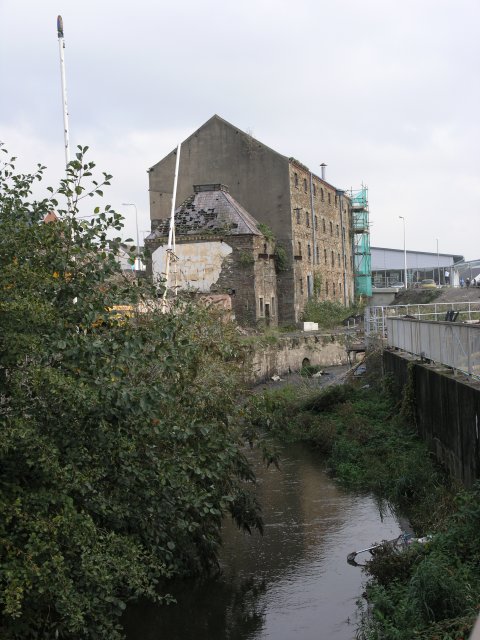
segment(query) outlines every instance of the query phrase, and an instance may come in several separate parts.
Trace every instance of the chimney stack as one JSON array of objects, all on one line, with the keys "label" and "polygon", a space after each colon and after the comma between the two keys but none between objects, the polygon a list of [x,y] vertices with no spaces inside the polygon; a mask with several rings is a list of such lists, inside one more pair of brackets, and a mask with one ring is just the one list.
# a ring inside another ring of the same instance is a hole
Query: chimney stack
[{"label": "chimney stack", "polygon": [[321,176],[322,180],[325,180],[325,170],[327,166],[325,163],[323,163],[320,165],[321,169]]}]

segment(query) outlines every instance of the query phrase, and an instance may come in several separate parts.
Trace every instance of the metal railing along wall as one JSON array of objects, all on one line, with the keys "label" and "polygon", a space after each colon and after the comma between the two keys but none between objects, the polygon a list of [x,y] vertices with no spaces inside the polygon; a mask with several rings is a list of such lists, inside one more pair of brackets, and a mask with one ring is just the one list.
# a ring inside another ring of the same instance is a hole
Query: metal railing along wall
[{"label": "metal railing along wall", "polygon": [[386,321],[388,317],[408,317],[420,320],[439,321],[445,320],[448,311],[458,311],[458,321],[469,321],[480,320],[480,302],[456,302],[451,303],[412,304],[402,305],[381,306],[367,307],[365,310],[365,332],[366,336],[372,335],[382,337],[386,337]]},{"label": "metal railing along wall", "polygon": [[386,321],[387,329],[387,345],[452,368],[474,377],[480,378],[480,325],[472,325],[449,322],[438,322],[420,321],[412,319],[395,317],[387,317]]}]

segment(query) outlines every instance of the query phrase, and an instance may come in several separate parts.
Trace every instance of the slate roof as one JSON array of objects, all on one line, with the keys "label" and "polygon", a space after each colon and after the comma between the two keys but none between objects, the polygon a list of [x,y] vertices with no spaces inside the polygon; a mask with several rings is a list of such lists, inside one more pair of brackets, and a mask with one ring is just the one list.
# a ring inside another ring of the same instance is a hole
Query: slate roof
[{"label": "slate roof", "polygon": [[[194,194],[185,200],[175,211],[175,232],[177,237],[184,235],[254,235],[261,236],[262,234],[258,229],[258,222],[230,195],[226,186],[220,184],[194,185]],[[169,227],[169,220],[152,221],[153,231],[147,239],[149,240],[168,235]]]}]

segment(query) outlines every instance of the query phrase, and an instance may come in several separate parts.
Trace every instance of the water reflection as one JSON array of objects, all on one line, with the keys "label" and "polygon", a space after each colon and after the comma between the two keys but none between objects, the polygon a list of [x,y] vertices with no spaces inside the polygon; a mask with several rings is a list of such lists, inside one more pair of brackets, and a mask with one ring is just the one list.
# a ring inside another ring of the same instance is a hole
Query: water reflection
[{"label": "water reflection", "polygon": [[355,635],[355,602],[363,590],[361,569],[347,565],[346,558],[349,552],[383,538],[392,538],[399,534],[399,525],[389,512],[382,519],[372,498],[351,495],[343,491],[329,479],[318,456],[300,446],[285,450],[280,472],[274,469],[265,470],[256,460],[260,499],[264,509],[265,531],[263,538],[257,534],[245,536],[230,523],[224,526],[224,543],[221,559],[222,574],[219,578],[198,583],[191,581],[176,585],[173,591],[178,601],[177,606],[161,607],[139,604],[129,608],[125,621],[128,640],[259,640],[267,638],[309,640],[352,640]]}]

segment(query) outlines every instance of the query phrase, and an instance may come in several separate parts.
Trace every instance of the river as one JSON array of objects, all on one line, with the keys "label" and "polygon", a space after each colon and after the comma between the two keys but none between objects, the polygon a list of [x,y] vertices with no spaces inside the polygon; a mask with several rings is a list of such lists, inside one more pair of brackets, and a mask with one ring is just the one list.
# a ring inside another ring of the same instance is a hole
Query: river
[{"label": "river", "polygon": [[242,534],[229,522],[224,526],[220,577],[199,583],[188,581],[176,586],[173,592],[179,604],[167,607],[139,604],[129,607],[123,623],[129,640],[263,640],[269,638],[277,640],[353,640],[356,629],[356,601],[362,593],[364,580],[361,569],[347,564],[346,557],[349,552],[367,547],[374,542],[395,537],[400,533],[400,525],[390,512],[381,515],[372,497],[354,495],[342,490],[326,475],[321,457],[305,447],[299,445],[286,448],[283,452],[280,471],[273,468],[266,470],[258,460],[254,460],[259,484],[259,496],[262,503],[265,528],[263,537],[256,533],[251,536]]}]

